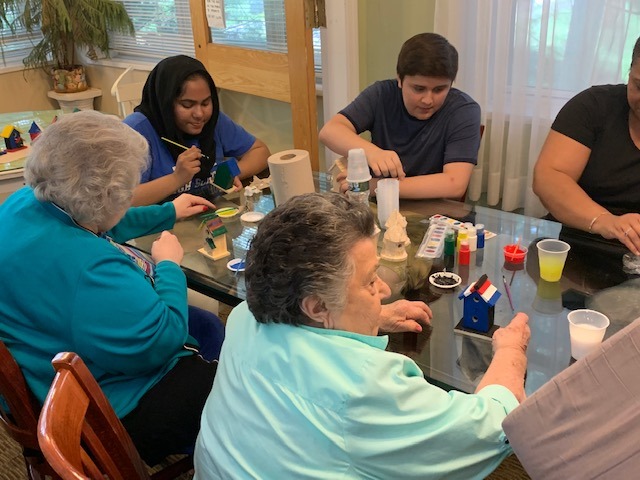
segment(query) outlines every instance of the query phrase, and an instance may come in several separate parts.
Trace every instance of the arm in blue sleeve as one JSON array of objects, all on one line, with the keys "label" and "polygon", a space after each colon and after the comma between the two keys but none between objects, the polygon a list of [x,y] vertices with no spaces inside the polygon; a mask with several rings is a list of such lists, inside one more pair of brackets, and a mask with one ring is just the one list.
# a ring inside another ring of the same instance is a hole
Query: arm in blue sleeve
[{"label": "arm in blue sleeve", "polygon": [[373,127],[375,119],[376,111],[378,104],[381,100],[380,88],[379,81],[369,86],[358,95],[352,102],[339,112],[349,120],[353,126],[357,134],[367,131],[370,131]]},{"label": "arm in blue sleeve", "polygon": [[216,138],[216,142],[220,144],[225,157],[240,157],[246,153],[253,145],[257,137],[248,132],[241,126],[232,121],[228,116],[221,112],[217,123],[215,132]]},{"label": "arm in blue sleeve", "polygon": [[159,263],[156,270],[155,289],[139,268],[126,257],[114,249],[113,255],[104,255],[94,259],[86,267],[75,288],[75,300],[71,311],[72,325],[71,333],[79,354],[107,371],[135,375],[151,371],[166,364],[183,346],[188,334],[188,314],[186,294],[186,280],[179,266],[173,262],[165,261]]},{"label": "arm in blue sleeve", "polygon": [[415,363],[400,355],[386,356],[387,360],[381,362],[382,356],[370,364],[371,368],[361,397],[354,399],[354,405],[347,409],[349,416],[346,420],[346,440],[354,453],[354,467],[361,476],[376,478],[393,478],[402,471],[402,478],[458,478],[462,479],[485,478],[511,451],[501,425],[505,416],[519,404],[513,394],[503,387],[489,386],[476,396],[455,391],[447,392],[428,383]]},{"label": "arm in blue sleeve", "polygon": [[[142,114],[138,112],[134,112],[126,117],[123,122],[140,134],[146,139],[149,146],[149,155],[150,161],[147,167],[141,174],[141,184],[153,180],[152,171],[155,164],[157,168],[163,154],[160,150],[163,148],[160,137],[153,127],[150,121]],[[170,156],[169,151],[165,152]]]},{"label": "arm in blue sleeve", "polygon": [[176,218],[175,208],[172,202],[167,202],[161,205],[154,205],[129,208],[125,215],[116,226],[106,233],[118,243],[122,243],[134,238],[171,229],[174,227]]},{"label": "arm in blue sleeve", "polygon": [[462,105],[455,110],[451,115],[445,147],[444,158],[444,164],[457,161],[470,161],[477,162],[478,152],[481,138],[480,133],[481,112],[478,104],[474,102]]}]

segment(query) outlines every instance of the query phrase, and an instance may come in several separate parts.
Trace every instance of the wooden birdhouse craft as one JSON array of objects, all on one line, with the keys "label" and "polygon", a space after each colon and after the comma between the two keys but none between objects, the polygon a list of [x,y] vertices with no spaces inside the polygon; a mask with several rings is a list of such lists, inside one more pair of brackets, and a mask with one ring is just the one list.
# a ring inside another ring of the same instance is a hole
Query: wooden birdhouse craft
[{"label": "wooden birdhouse craft", "polygon": [[230,251],[228,250],[226,237],[227,229],[223,224],[222,220],[217,214],[210,212],[204,218],[202,224],[205,228],[206,232],[205,240],[206,246],[198,250],[202,254],[214,260],[220,259],[230,255]]},{"label": "wooden birdhouse craft", "polygon": [[35,140],[41,133],[41,129],[40,128],[36,123],[37,122],[33,121],[28,132],[30,136],[31,141]]},{"label": "wooden birdhouse craft", "polygon": [[22,138],[19,131],[15,127],[11,125],[7,125],[1,130],[0,135],[4,138],[6,149],[9,152],[17,151],[26,147]]},{"label": "wooden birdhouse craft", "polygon": [[462,327],[471,330],[486,333],[493,329],[494,325],[494,313],[495,305],[501,294],[493,284],[489,280],[487,275],[482,275],[476,282],[471,284],[463,291],[459,294],[458,298],[464,301],[463,310]]}]

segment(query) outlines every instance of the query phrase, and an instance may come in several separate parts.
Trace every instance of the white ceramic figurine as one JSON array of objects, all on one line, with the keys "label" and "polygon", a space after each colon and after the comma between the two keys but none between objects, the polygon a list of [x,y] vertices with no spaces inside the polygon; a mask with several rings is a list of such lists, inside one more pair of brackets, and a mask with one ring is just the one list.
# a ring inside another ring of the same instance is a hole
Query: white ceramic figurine
[{"label": "white ceramic figurine", "polygon": [[407,259],[407,253],[405,248],[411,243],[407,235],[406,229],[407,223],[406,219],[395,209],[390,215],[385,225],[386,229],[383,239],[383,248],[380,255],[382,259],[393,261],[401,261]]}]

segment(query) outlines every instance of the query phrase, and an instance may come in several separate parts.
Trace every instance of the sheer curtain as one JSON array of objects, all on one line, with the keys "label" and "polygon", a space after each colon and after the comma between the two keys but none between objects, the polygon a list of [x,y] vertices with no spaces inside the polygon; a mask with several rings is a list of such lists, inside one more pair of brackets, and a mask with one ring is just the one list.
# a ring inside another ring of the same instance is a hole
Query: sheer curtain
[{"label": "sheer curtain", "polygon": [[482,107],[482,121],[486,126],[478,162],[474,170],[468,192],[470,200],[477,200],[484,191],[491,206],[502,202],[502,210],[511,211],[522,207],[526,215],[541,216],[546,212],[532,190],[533,167],[552,122],[560,108],[575,94],[594,84],[626,83],[633,45],[640,32],[640,3],[622,0],[436,0],[435,30],[447,38],[459,51],[459,72],[455,85],[472,96]]}]

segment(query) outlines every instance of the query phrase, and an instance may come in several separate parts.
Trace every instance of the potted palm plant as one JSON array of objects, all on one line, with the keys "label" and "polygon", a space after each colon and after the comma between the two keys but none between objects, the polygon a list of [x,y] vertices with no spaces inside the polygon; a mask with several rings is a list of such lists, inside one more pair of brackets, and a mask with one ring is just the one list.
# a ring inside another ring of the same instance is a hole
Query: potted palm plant
[{"label": "potted palm plant", "polygon": [[86,55],[96,61],[99,51],[108,56],[109,52],[109,34],[115,32],[134,35],[133,24],[121,1],[111,0],[0,0],[0,20],[11,28],[22,26],[30,33],[41,31],[42,38],[33,48],[28,56],[22,60],[26,68],[43,68],[52,75],[54,88],[58,92],[79,92],[88,88],[84,72],[84,67],[76,63],[76,49],[86,49]]}]

